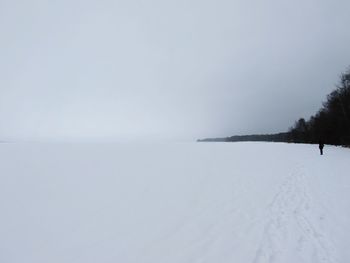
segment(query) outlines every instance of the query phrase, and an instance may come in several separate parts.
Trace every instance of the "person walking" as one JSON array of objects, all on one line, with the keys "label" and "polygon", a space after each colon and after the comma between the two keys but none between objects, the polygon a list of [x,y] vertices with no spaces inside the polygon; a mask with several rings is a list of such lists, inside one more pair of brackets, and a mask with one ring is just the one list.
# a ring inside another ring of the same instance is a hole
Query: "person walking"
[{"label": "person walking", "polygon": [[319,143],[320,155],[323,155],[323,152],[324,144],[322,140],[320,140]]}]

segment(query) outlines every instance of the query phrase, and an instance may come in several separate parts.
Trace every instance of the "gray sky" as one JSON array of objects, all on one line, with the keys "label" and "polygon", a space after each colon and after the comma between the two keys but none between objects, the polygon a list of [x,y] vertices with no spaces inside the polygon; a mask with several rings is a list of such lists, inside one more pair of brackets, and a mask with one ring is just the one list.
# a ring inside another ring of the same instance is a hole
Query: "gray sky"
[{"label": "gray sky", "polygon": [[286,131],[300,117],[307,118],[318,110],[327,95],[338,81],[339,74],[350,65],[350,29],[350,0],[260,0],[173,0],[122,0],[56,0],[43,1],[37,0],[0,0],[0,139],[80,138],[145,139],[169,139],[178,140],[225,136],[238,134]]}]

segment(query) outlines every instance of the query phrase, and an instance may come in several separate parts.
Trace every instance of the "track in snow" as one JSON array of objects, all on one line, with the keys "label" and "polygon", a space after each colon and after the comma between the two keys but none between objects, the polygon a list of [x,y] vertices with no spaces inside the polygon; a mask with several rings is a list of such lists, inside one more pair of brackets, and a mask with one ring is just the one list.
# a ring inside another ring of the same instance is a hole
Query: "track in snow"
[{"label": "track in snow", "polygon": [[[302,165],[294,169],[281,186],[279,191],[274,197],[272,202],[268,207],[268,213],[266,216],[266,222],[264,228],[264,233],[253,263],[267,262],[271,263],[276,262],[284,262],[288,260],[292,257],[301,262],[315,262],[334,263],[338,261],[334,258],[332,246],[326,236],[318,226],[317,221],[323,221],[322,217],[317,218],[316,222],[309,218],[310,212],[312,208],[312,202],[305,176],[306,172]],[[306,253],[309,258],[304,258]]]}]

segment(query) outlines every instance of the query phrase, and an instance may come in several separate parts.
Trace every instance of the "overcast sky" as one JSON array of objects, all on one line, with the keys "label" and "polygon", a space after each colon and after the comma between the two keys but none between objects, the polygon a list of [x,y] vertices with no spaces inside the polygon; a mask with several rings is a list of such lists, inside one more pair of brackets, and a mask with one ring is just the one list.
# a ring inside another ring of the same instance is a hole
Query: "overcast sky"
[{"label": "overcast sky", "polygon": [[0,0],[0,140],[16,139],[109,138],[118,140],[151,139],[191,140],[198,138],[285,131],[300,117],[307,118],[319,109],[327,94],[333,89],[340,75],[350,64],[350,0],[344,0],[183,0],[93,0],[30,0]]}]

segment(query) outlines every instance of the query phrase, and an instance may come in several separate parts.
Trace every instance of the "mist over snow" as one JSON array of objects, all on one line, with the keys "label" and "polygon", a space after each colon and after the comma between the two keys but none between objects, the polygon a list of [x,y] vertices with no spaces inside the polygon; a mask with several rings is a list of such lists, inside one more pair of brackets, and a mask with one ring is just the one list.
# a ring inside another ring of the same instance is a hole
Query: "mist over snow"
[{"label": "mist over snow", "polygon": [[37,139],[77,139],[152,140],[156,139],[177,140],[192,140],[197,138],[249,133],[258,133],[284,131],[299,117],[308,117],[319,108],[327,93],[333,89],[339,75],[350,63],[350,35],[348,31],[350,2],[346,0],[329,1],[304,0],[284,1],[222,1],[195,0],[165,1],[156,0],[144,1],[83,1],[75,0],[49,1],[1,0],[0,5],[0,140]]},{"label": "mist over snow", "polygon": [[[0,263],[183,263],[188,262],[217,263],[350,263],[350,235],[349,212],[350,204],[349,149],[330,145],[349,145],[350,88],[350,30],[350,0],[171,0],[0,0]],[[277,141],[295,143],[229,142],[243,139]],[[226,143],[196,143],[198,138],[215,138]]]}]

